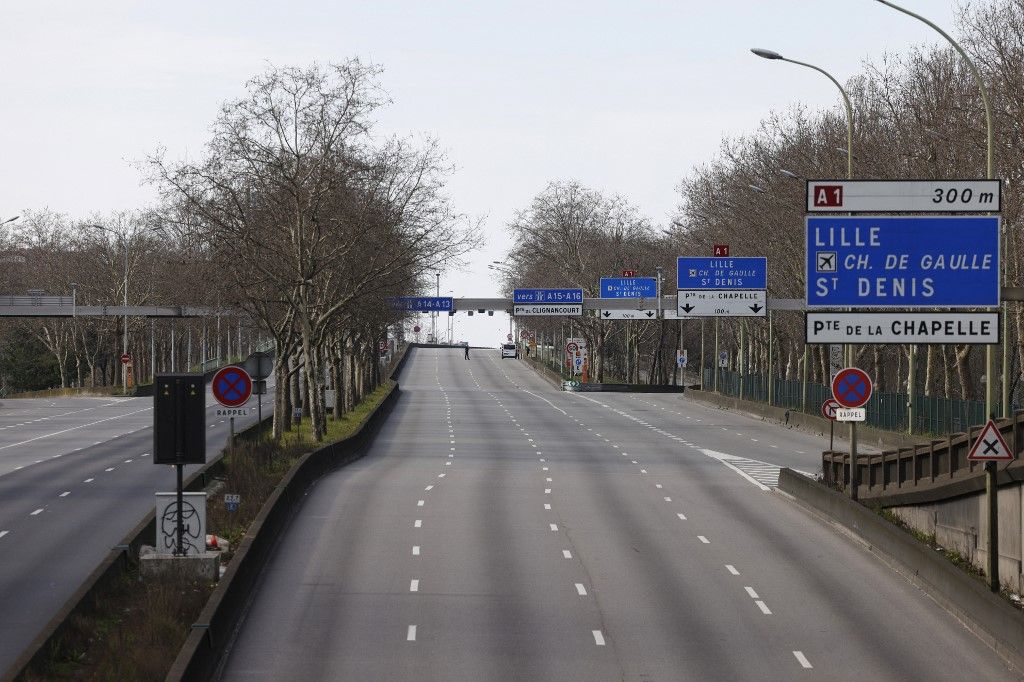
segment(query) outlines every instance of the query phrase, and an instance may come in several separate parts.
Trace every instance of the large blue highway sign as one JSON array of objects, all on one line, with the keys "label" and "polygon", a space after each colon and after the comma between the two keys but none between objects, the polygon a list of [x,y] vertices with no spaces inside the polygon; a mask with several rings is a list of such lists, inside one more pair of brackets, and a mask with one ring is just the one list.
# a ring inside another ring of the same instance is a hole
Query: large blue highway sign
[{"label": "large blue highway sign", "polygon": [[677,289],[737,290],[767,288],[767,257],[677,257]]},{"label": "large blue highway sign", "polygon": [[808,217],[806,223],[806,277],[808,306],[852,307],[995,307],[1000,303],[1000,218],[993,216],[837,216],[833,217]]},{"label": "large blue highway sign", "polygon": [[582,304],[583,300],[583,293],[582,289],[515,289],[513,297],[513,303],[532,304],[552,304],[559,303],[568,304],[575,303]]},{"label": "large blue highway sign", "polygon": [[395,308],[402,310],[418,312],[449,311],[453,309],[453,297],[395,297],[391,300]]},{"label": "large blue highway sign", "polygon": [[625,277],[621,278],[600,278],[600,298],[655,298],[657,294],[657,280],[652,277]]}]

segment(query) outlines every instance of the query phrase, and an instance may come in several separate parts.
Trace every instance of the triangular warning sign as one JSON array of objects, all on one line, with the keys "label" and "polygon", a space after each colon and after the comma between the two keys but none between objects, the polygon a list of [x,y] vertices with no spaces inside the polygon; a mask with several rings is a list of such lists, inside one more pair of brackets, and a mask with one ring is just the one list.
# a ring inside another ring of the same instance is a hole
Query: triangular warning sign
[{"label": "triangular warning sign", "polygon": [[973,445],[967,457],[968,461],[1006,461],[1014,459],[1014,455],[999,431],[994,421],[990,419],[978,438]]}]

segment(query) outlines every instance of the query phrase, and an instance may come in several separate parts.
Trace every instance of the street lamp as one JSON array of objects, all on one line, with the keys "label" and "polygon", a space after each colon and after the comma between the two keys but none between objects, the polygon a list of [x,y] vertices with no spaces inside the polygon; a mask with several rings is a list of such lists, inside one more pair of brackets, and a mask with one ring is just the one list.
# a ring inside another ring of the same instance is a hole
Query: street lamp
[{"label": "street lamp", "polygon": [[798,180],[803,180],[803,178],[797,174],[785,169],[780,169],[779,172],[783,175],[791,179]]},{"label": "street lamp", "polygon": [[826,76],[839,90],[842,96],[846,111],[847,125],[847,179],[852,179],[852,166],[854,157],[852,149],[853,125],[853,113],[852,104],[848,95],[843,87],[836,78],[820,67],[807,63],[787,58],[776,52],[759,48],[754,48],[750,51],[760,57],[771,60],[780,60],[812,69]]},{"label": "street lamp", "polygon": [[[986,171],[988,179],[994,179],[994,134],[991,104],[986,86],[979,70],[974,62],[960,45],[945,31],[933,22],[888,0],[875,0],[880,3],[923,22],[941,35],[959,54],[967,64],[979,89],[985,112],[986,134]],[[1007,376],[1008,359],[1007,328],[1008,322],[1004,303],[1003,316],[1002,400],[1001,411],[1005,418],[1009,413],[1009,394]],[[990,381],[986,384],[985,395],[985,412],[987,417],[994,415],[994,381]],[[994,353],[991,345],[986,345],[986,376],[993,377]]]},{"label": "street lamp", "polygon": [[20,218],[20,215],[18,215],[8,219],[0,221],[0,225],[3,225],[14,222]]}]

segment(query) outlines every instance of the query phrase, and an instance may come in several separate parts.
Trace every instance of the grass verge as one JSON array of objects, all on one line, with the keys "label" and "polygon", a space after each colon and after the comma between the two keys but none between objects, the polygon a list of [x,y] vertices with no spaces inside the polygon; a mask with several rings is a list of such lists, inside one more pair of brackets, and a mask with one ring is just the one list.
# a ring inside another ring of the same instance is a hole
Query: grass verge
[{"label": "grass verge", "polygon": [[[72,616],[62,634],[19,678],[27,681],[50,680],[143,680],[164,679],[191,628],[216,585],[180,577],[157,583],[142,581],[136,564],[131,569],[104,588],[94,592],[88,606]],[[290,468],[307,452],[352,435],[363,421],[386,397],[391,386],[389,382],[366,396],[356,408],[338,420],[329,420],[327,435],[322,444],[311,441],[307,419],[277,442],[240,437],[234,449],[224,454],[222,473],[208,491],[207,516],[208,532],[229,540],[231,549],[235,549],[267,499]],[[242,501],[237,511],[227,512],[223,503],[222,493],[239,493]],[[230,562],[232,554],[222,555],[222,563]]]}]

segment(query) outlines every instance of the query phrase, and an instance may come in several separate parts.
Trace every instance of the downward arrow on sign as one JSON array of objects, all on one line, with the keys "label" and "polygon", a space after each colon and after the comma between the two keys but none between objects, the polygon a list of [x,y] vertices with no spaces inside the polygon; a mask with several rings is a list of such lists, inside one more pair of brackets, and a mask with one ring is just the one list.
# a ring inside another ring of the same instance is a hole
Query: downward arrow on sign
[{"label": "downward arrow on sign", "polygon": [[610,317],[611,313],[609,311],[605,311],[602,315],[606,318]]},{"label": "downward arrow on sign", "polygon": [[754,313],[758,313],[762,308],[760,305],[756,304],[754,306],[750,306],[750,308]]},{"label": "downward arrow on sign", "polygon": [[649,318],[653,316],[654,315],[654,311],[647,311],[646,316]]},{"label": "downward arrow on sign", "polygon": [[690,304],[686,304],[686,305],[681,308],[687,313],[690,313],[694,308],[695,307]]}]

